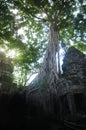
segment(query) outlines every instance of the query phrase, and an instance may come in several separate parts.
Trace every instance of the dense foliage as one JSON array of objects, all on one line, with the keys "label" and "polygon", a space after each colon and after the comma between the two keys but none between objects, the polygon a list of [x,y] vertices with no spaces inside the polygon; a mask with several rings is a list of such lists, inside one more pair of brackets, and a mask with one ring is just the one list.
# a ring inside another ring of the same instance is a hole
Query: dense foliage
[{"label": "dense foliage", "polygon": [[[55,24],[55,29],[58,30],[58,38],[60,42],[61,40],[62,46],[69,46],[72,44],[71,43],[83,51],[86,51],[86,23],[86,4],[85,0],[57,0],[6,0],[1,0],[0,3],[0,44],[8,50],[13,49],[15,49],[18,54],[15,58],[14,61],[15,66],[17,71],[20,70],[20,75],[21,75],[19,79],[22,84],[22,82],[26,82],[28,77],[28,73],[32,72],[33,74],[39,67],[39,59],[43,56],[48,40],[48,35],[50,24],[53,23]],[[19,30],[22,31],[24,32],[20,33],[19,34]],[[22,80],[26,79],[25,80],[25,81]]]}]

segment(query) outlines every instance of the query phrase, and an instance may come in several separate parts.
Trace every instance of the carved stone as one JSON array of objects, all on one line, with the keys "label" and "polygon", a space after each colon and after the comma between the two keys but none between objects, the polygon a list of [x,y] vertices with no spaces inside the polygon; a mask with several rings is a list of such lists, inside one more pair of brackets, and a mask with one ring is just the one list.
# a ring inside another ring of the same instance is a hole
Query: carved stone
[{"label": "carved stone", "polygon": [[13,86],[15,85],[11,82],[13,82],[13,74],[12,76],[13,69],[13,65],[10,58],[5,56],[7,55],[5,53],[0,51],[0,92],[7,92],[11,90],[11,87],[13,92],[14,88],[17,88]]},{"label": "carved stone", "polygon": [[[86,111],[86,103],[84,101],[86,98],[86,59],[84,54],[77,49],[73,47],[70,47],[66,53],[66,54],[63,61],[63,65],[62,67],[63,71],[62,78],[59,79],[57,85],[57,91],[59,99],[61,96],[61,98],[65,96],[67,97],[66,102],[65,100],[65,105],[68,101],[68,104],[69,110],[71,114],[77,113],[79,114],[83,112],[84,114]],[[81,105],[78,103],[82,102],[82,104]],[[78,109],[80,110],[78,112],[77,108]],[[64,105],[63,107],[65,108]],[[78,107],[77,106],[78,104]],[[61,107],[62,109],[62,106]],[[81,106],[83,107],[80,107]]]}]

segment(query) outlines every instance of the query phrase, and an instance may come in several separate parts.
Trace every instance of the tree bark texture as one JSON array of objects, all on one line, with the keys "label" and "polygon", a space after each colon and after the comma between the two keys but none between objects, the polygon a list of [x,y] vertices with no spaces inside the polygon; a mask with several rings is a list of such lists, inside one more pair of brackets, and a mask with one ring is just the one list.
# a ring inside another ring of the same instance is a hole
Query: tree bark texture
[{"label": "tree bark texture", "polygon": [[42,66],[37,77],[34,79],[30,85],[30,88],[27,87],[28,89],[29,94],[27,94],[27,96],[28,98],[28,95],[33,95],[31,97],[37,101],[38,99],[42,104],[44,108],[48,109],[48,113],[50,108],[50,111],[54,111],[51,109],[55,108],[52,106],[54,105],[53,102],[54,98],[53,96],[57,95],[57,84],[56,86],[58,78],[57,68],[56,57],[56,53],[58,49],[59,44],[57,36],[58,32],[57,34],[57,29],[55,27],[55,23],[51,23],[50,28],[49,41],[46,52],[43,63],[42,62]]},{"label": "tree bark texture", "polygon": [[58,46],[59,43],[57,37],[57,29],[56,31],[55,26],[53,22],[50,27],[49,41],[48,46],[46,51],[46,55],[45,56],[42,68],[41,67],[39,75],[41,75],[41,77],[45,78],[49,86],[49,89],[54,89],[52,88],[56,86],[54,84],[55,82],[55,78],[58,79],[57,70],[56,55],[56,53]]}]

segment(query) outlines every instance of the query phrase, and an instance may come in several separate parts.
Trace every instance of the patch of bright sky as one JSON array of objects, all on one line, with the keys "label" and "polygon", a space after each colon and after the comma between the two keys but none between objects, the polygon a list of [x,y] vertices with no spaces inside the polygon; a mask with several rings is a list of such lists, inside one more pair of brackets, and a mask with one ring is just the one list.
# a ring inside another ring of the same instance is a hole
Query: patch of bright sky
[{"label": "patch of bright sky", "polygon": [[51,5],[52,7],[53,5],[53,1],[52,0],[48,0]]},{"label": "patch of bright sky", "polygon": [[18,10],[16,9],[9,9],[15,14],[19,13],[18,12]]},{"label": "patch of bright sky", "polygon": [[0,51],[2,52],[6,52],[4,51],[6,50],[0,47]]},{"label": "patch of bright sky", "polygon": [[74,43],[70,38],[69,42],[70,40],[70,45],[73,46],[74,44]]},{"label": "patch of bright sky", "polygon": [[20,28],[18,31],[18,35],[21,35],[22,36],[22,40],[25,44],[26,43],[28,39],[27,38],[25,35],[25,33],[26,27],[22,27],[24,28]]},{"label": "patch of bright sky", "polygon": [[[46,16],[46,14],[44,13],[40,13],[42,14],[37,14],[37,17],[41,18],[45,18]],[[36,17],[35,20],[38,20]]]},{"label": "patch of bright sky", "polygon": [[27,83],[27,85],[31,83],[33,80],[33,79],[37,77],[38,73],[36,73],[32,75]]},{"label": "patch of bright sky", "polygon": [[[60,62],[59,60],[60,64],[60,68],[61,74],[63,72],[62,69],[63,60],[65,53],[65,52],[60,46],[59,56],[60,54]],[[58,53],[56,53],[56,57],[57,69],[57,73],[59,69],[58,68]]]},{"label": "patch of bright sky", "polygon": [[12,49],[14,50],[10,50],[7,52],[7,56],[13,59],[14,58],[16,58],[14,57],[19,55],[19,54],[16,50]]},{"label": "patch of bright sky", "polygon": [[[20,28],[18,31],[18,35],[21,35],[22,37],[22,41],[25,43],[27,40],[27,36],[26,38],[25,33],[26,27],[22,27],[24,28]],[[18,12],[18,10],[17,9],[11,9],[11,10],[15,16]],[[18,14],[15,18],[16,21],[21,18]]]},{"label": "patch of bright sky", "polygon": [[13,59],[13,57],[14,59],[16,55],[17,57],[18,53],[17,54],[16,50],[9,50],[9,51],[5,49],[0,47],[0,51],[5,53],[7,58],[8,57],[9,57]]}]

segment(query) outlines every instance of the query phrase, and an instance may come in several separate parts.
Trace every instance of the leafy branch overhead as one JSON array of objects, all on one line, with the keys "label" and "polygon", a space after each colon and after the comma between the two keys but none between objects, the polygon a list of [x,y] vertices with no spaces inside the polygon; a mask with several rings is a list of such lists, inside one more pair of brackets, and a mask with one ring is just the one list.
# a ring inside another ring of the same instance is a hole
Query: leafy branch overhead
[{"label": "leafy branch overhead", "polygon": [[26,69],[27,70],[31,70],[31,68],[38,66],[38,61],[43,55],[48,45],[49,37],[48,37],[50,29],[51,24],[54,24],[54,29],[57,33],[57,35],[58,41],[62,41],[67,45],[65,46],[70,46],[71,44],[70,40],[75,46],[83,51],[86,51],[86,4],[85,0],[35,0],[0,0],[0,44],[9,49],[14,49],[20,54],[15,57],[14,62],[17,67],[21,67]]},{"label": "leafy branch overhead", "polygon": [[[73,41],[74,39],[75,41],[75,37],[78,37],[80,31],[82,39],[80,40],[86,40],[82,37],[85,37],[85,31],[86,31],[84,27],[85,27],[86,23],[86,15],[85,17],[86,4],[85,0],[78,0],[77,2],[74,0],[70,1],[70,0],[36,0],[29,0],[31,1],[25,0],[8,0],[6,1],[1,1],[1,7],[3,5],[5,9],[2,15],[7,15],[7,20],[11,19],[9,22],[10,25],[10,23],[16,26],[12,29],[16,29],[20,28],[18,26],[22,27],[24,22],[26,27],[27,24],[28,26],[28,22],[32,22],[33,24],[33,26],[37,27],[39,22],[41,22],[41,24],[45,24],[49,25],[52,22],[56,22],[56,27],[59,31],[59,33],[64,40],[64,36],[62,35],[68,34],[68,38],[70,39],[71,37]],[[17,16],[13,16],[13,13],[9,10],[13,9],[17,9],[18,11],[16,15],[21,17],[18,21],[18,23],[14,24],[17,21],[10,21]],[[9,15],[8,16],[5,12],[5,10],[8,12]],[[34,20],[36,21],[38,21],[34,23]],[[3,11],[2,9],[3,8],[0,9]],[[12,26],[11,24],[10,26]]]}]

